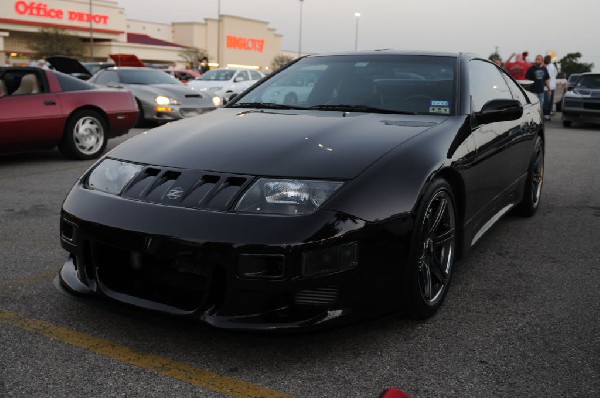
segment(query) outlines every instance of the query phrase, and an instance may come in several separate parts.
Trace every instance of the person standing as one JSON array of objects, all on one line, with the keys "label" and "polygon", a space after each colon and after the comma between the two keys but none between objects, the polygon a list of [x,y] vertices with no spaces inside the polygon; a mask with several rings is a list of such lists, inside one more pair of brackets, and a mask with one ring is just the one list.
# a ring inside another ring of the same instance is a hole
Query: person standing
[{"label": "person standing", "polygon": [[526,73],[525,79],[533,81],[533,84],[529,87],[529,91],[535,94],[538,98],[540,102],[541,109],[543,110],[545,101],[545,87],[549,93],[550,89],[549,81],[550,77],[548,72],[543,63],[543,57],[537,54],[534,65],[529,68]]},{"label": "person standing", "polygon": [[207,57],[203,57],[201,60],[199,69],[199,73],[202,74],[203,74],[211,69],[210,68],[208,64],[208,59]]},{"label": "person standing", "polygon": [[543,111],[545,120],[551,120],[551,114],[554,101],[554,96],[557,84],[556,80],[558,72],[556,66],[552,62],[552,58],[549,54],[544,57],[544,65],[548,72],[549,76],[549,90],[546,96],[546,100],[544,103]]}]

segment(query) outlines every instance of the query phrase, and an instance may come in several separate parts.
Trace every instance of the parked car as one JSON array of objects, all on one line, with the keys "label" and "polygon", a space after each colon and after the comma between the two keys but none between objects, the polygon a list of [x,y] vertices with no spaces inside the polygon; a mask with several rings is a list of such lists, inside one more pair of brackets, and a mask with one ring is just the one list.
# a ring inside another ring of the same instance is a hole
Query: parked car
[{"label": "parked car", "polygon": [[553,104],[555,105],[556,111],[560,112],[562,109],[562,100],[564,95],[567,91],[567,83],[566,74],[563,72],[558,72],[556,79],[556,88],[554,94],[554,99]]},{"label": "parked car", "polygon": [[320,71],[313,71],[309,72],[306,72],[290,74],[283,78],[279,78],[270,85],[269,89],[265,90],[262,99],[264,102],[273,103],[293,105],[306,101],[314,85],[318,78]]},{"label": "parked car", "polygon": [[250,69],[230,68],[218,68],[207,71],[198,78],[187,83],[192,87],[201,91],[206,91],[222,98],[224,103],[228,102],[230,98],[241,93],[252,85],[265,76],[262,72]]},{"label": "parked car", "polygon": [[101,88],[60,72],[32,67],[0,67],[0,154],[47,150],[57,146],[66,157],[76,159],[89,159],[98,157],[104,151],[108,139],[127,133],[136,123],[138,112],[134,97],[129,91]]},{"label": "parked car", "polygon": [[[215,327],[250,330],[315,328],[400,311],[413,318],[429,318],[441,307],[448,290],[456,262],[508,211],[531,217],[539,207],[544,175],[544,127],[539,101],[488,60],[464,54],[385,51],[313,55],[298,59],[214,112],[154,129],[116,147],[79,179],[66,197],[62,208],[60,239],[69,255],[59,274],[60,286],[74,294],[99,296],[144,308],[197,319]],[[306,98],[293,105],[264,102],[264,94],[288,78],[315,70],[322,71]],[[417,73],[425,79],[394,78],[395,73]]]},{"label": "parked car", "polygon": [[600,73],[583,73],[577,79],[574,88],[564,95],[562,110],[562,122],[564,127],[570,127],[573,122],[582,123],[600,123]]},{"label": "parked car", "polygon": [[582,74],[580,73],[573,73],[569,76],[567,84],[567,91],[571,91],[574,88],[577,81]]},{"label": "parked car", "polygon": [[201,75],[197,72],[192,70],[182,70],[164,69],[164,72],[176,78],[183,83],[186,83],[199,77]]},{"label": "parked car", "polygon": [[194,90],[161,70],[143,67],[111,67],[98,71],[88,82],[109,87],[125,88],[133,93],[140,109],[140,121],[144,121],[156,123],[163,123],[199,115],[207,112],[214,111],[220,104],[221,99],[208,92],[202,92]]}]

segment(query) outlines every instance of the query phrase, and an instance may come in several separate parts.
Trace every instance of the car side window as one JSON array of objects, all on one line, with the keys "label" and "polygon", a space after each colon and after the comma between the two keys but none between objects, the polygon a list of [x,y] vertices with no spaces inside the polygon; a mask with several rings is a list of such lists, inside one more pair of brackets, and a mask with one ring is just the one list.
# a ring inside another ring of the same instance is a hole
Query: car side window
[{"label": "car side window", "polygon": [[488,101],[495,99],[514,99],[506,82],[495,65],[485,61],[475,59],[470,61],[469,66],[469,83],[471,98],[473,112],[479,112]]},{"label": "car side window", "polygon": [[257,72],[252,70],[250,71],[249,71],[251,78],[251,80],[258,80],[262,78],[262,76]]},{"label": "car side window", "polygon": [[235,79],[238,81],[245,81],[249,80],[249,76],[247,71],[240,71],[236,77]]},{"label": "car side window", "polygon": [[104,72],[100,72],[99,76],[95,79],[95,83],[102,84],[117,83],[119,82],[119,78],[117,73],[113,71],[102,71]]},{"label": "car side window", "polygon": [[523,106],[528,104],[530,102],[529,101],[521,86],[516,83],[508,74],[501,72],[500,72],[504,78],[512,93],[514,98],[518,100]]}]

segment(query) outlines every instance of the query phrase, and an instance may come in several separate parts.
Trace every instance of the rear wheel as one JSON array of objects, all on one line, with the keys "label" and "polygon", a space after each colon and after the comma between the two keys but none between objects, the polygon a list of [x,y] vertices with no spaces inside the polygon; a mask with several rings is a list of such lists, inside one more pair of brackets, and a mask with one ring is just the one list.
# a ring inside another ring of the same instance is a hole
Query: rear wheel
[{"label": "rear wheel", "polygon": [[516,213],[523,216],[532,216],[537,210],[540,201],[544,175],[544,149],[543,140],[538,136],[536,140],[532,157],[530,163],[525,185],[525,189],[522,200],[515,209]]},{"label": "rear wheel", "polygon": [[405,290],[408,315],[413,318],[422,319],[432,316],[442,304],[448,289],[455,261],[456,235],[456,209],[454,195],[448,182],[442,179],[436,179],[427,188],[417,212],[416,221],[411,244],[410,260],[406,280],[408,284]]},{"label": "rear wheel", "polygon": [[107,141],[107,127],[106,122],[103,116],[97,112],[92,110],[80,110],[75,113],[69,118],[62,141],[59,145],[59,149],[66,157],[74,159],[91,159],[99,157],[106,147]]},{"label": "rear wheel", "polygon": [[572,123],[573,122],[568,120],[564,120],[562,121],[563,127],[571,127]]}]

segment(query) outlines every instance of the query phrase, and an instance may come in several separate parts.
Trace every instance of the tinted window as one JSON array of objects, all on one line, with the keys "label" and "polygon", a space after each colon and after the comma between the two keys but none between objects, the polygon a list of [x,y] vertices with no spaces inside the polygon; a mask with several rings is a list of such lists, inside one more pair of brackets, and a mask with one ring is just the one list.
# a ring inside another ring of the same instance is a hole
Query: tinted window
[{"label": "tinted window", "polygon": [[587,89],[600,89],[600,74],[596,75],[582,75],[578,80],[575,86],[576,89],[586,88]]},{"label": "tinted window", "polygon": [[472,102],[472,110],[475,112],[480,112],[484,104],[493,99],[513,99],[511,92],[506,82],[501,75],[497,67],[493,64],[485,61],[477,60],[471,60],[469,64],[469,85]]},{"label": "tinted window", "polygon": [[342,105],[371,107],[375,111],[407,112],[419,114],[430,114],[449,115],[454,114],[456,104],[455,95],[455,70],[457,62],[456,57],[446,56],[422,56],[383,54],[372,55],[366,54],[356,55],[347,55],[306,57],[272,76],[250,92],[236,100],[235,104],[270,103],[292,105],[300,107],[329,107]]},{"label": "tinted window", "polygon": [[58,79],[63,91],[74,91],[89,90],[95,87],[91,84],[76,78],[59,72],[56,72]]},{"label": "tinted window", "polygon": [[106,85],[110,83],[119,83],[119,77],[117,73],[111,70],[107,70],[105,71],[100,72],[92,79],[94,83],[96,83]]},{"label": "tinted window", "polygon": [[529,103],[529,102],[528,98],[524,92],[522,87],[511,79],[509,75],[503,72],[501,72],[510,89],[511,93],[513,94],[513,98],[517,99],[523,105],[525,105]]},{"label": "tinted window", "polygon": [[120,81],[125,84],[140,84],[144,85],[161,84],[175,84],[180,85],[182,83],[171,75],[167,74],[162,71],[153,69],[120,69],[115,73],[118,73]]}]

